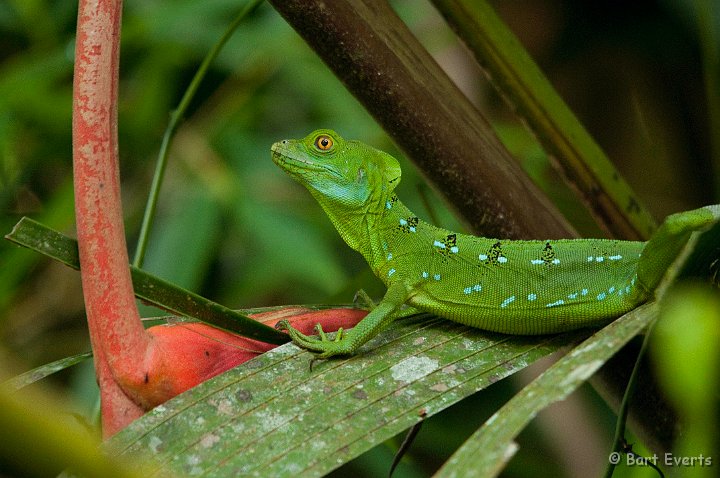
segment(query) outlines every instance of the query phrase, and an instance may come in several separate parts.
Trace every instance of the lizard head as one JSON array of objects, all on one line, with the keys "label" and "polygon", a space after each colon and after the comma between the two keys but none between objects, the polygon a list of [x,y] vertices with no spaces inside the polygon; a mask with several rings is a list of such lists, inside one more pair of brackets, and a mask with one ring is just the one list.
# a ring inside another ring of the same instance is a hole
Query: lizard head
[{"label": "lizard head", "polygon": [[309,189],[325,209],[336,209],[339,205],[343,210],[360,208],[365,211],[377,204],[383,207],[390,194],[400,181],[401,171],[398,162],[390,155],[357,141],[346,141],[335,132],[328,129],[319,129],[300,140],[285,140],[274,143],[271,149],[273,161],[295,179]]}]

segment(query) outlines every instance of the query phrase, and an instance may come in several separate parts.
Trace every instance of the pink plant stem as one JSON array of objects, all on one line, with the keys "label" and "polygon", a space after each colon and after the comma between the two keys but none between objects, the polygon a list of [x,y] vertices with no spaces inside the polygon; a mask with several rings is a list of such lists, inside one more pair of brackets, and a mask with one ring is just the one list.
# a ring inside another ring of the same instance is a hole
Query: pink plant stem
[{"label": "pink plant stem", "polygon": [[[104,434],[108,435],[116,431],[114,424],[128,422],[144,413],[137,401],[123,393],[122,381],[135,379],[133,369],[143,374],[143,362],[151,353],[151,338],[144,332],[134,298],[128,262],[121,206],[117,135],[117,109],[119,48],[122,0],[79,0],[73,103],[73,144],[75,207],[83,290],[91,339],[96,362],[96,371],[101,388]],[[139,363],[129,363],[132,357]]]},{"label": "pink plant stem", "polygon": [[[122,0],[79,0],[73,103],[73,147],[75,204],[81,276],[87,316],[102,404],[103,436],[111,436],[153,407],[192,387],[273,347],[247,339],[201,324],[191,324],[180,327],[155,327],[146,332],[142,326],[133,293],[123,222],[120,189],[117,130],[117,106],[121,12]],[[257,317],[273,325],[281,317],[291,318],[293,325],[308,333],[318,321],[329,331],[354,326],[367,312],[347,309],[315,311],[288,309]]]}]

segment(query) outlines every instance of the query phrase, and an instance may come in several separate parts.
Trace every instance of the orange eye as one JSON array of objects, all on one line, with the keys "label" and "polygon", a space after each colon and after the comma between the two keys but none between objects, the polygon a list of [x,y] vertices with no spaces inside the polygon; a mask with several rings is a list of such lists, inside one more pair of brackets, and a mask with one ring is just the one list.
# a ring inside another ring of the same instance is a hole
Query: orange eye
[{"label": "orange eye", "polygon": [[321,135],[316,138],[315,143],[316,148],[321,151],[327,151],[331,149],[334,143],[332,138],[327,135]]}]

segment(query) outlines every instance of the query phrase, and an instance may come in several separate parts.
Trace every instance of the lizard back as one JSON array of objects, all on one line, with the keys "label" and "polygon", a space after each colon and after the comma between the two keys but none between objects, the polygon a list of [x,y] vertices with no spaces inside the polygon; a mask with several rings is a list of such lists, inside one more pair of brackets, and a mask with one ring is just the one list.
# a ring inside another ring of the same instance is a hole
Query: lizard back
[{"label": "lizard back", "polygon": [[408,303],[420,309],[463,323],[488,330],[528,334],[551,333],[578,328],[578,322],[586,326],[602,324],[647,300],[647,295],[636,286],[638,261],[645,243],[641,242],[609,240],[573,240],[521,241],[492,239],[456,233],[433,226],[419,219],[393,195],[387,202],[381,218],[375,225],[380,242],[369,249],[380,250],[365,254],[376,275],[388,285],[400,280],[413,291]]}]

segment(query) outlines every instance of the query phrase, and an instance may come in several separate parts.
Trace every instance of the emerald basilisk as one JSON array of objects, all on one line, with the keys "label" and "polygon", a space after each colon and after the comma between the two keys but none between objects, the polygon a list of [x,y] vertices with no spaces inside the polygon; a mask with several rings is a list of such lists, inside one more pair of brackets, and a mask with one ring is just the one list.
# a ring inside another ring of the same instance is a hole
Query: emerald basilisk
[{"label": "emerald basilisk", "polygon": [[347,141],[331,130],[317,130],[301,140],[283,140],[272,145],[272,160],[309,190],[322,207],[346,243],[364,256],[373,271],[388,287],[385,296],[356,327],[348,331],[339,331],[334,340],[329,340],[318,326],[319,337],[306,336],[283,322],[277,324],[286,330],[297,345],[318,353],[320,358],[351,354],[406,310],[407,306],[477,328],[509,334],[544,334],[602,325],[649,300],[666,272],[693,233],[709,227],[720,219],[720,204],[668,216],[648,242],[594,239],[522,241],[480,237],[452,232],[424,222],[403,205],[394,192],[401,178],[400,166],[392,156],[358,141]]}]

